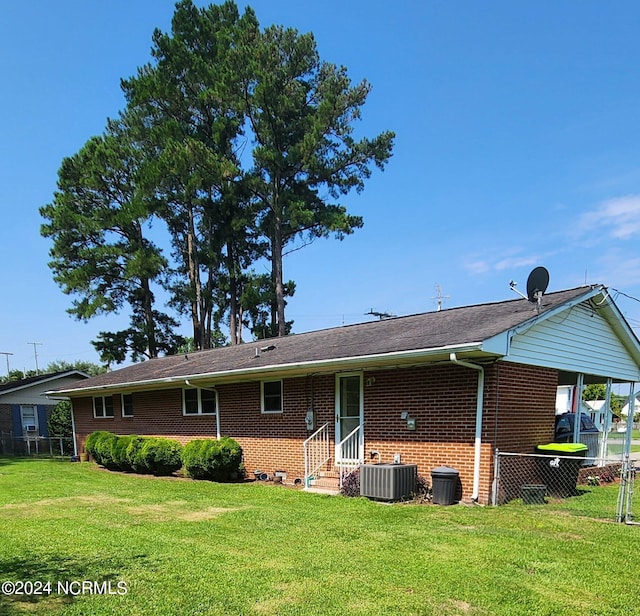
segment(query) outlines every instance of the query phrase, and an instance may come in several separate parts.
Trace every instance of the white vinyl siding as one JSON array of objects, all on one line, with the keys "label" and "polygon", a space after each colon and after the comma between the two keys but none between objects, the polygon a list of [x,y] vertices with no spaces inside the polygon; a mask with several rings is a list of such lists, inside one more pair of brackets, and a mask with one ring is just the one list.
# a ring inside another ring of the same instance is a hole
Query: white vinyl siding
[{"label": "white vinyl siding", "polygon": [[506,359],[516,362],[549,367],[572,372],[604,376],[630,381],[637,381],[639,377],[638,367],[630,354],[610,326],[597,309],[583,303],[545,319],[511,338],[509,353]]}]

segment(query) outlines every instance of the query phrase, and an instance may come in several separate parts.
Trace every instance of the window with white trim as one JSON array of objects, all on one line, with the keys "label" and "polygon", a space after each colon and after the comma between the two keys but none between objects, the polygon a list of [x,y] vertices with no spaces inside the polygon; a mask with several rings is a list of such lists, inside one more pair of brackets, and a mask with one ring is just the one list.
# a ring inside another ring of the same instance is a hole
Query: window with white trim
[{"label": "window with white trim", "polygon": [[214,390],[195,388],[185,388],[183,391],[183,415],[216,415],[218,410],[217,392]]},{"label": "window with white trim", "polygon": [[21,405],[20,409],[23,434],[37,436],[39,432],[37,407],[34,405]]},{"label": "window with white trim", "polygon": [[113,396],[97,396],[93,398],[94,416],[96,418],[114,418]]},{"label": "window with white trim", "polygon": [[278,413],[282,413],[283,409],[282,380],[276,380],[272,381],[261,381],[261,411],[263,414]]},{"label": "window with white trim", "polygon": [[122,417],[134,417],[133,402],[133,394],[121,394],[121,409]]}]

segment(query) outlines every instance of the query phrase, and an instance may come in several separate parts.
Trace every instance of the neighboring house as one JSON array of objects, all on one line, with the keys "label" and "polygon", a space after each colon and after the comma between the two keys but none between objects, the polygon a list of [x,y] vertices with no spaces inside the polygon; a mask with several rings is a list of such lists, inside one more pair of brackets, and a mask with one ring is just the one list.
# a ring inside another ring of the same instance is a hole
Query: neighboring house
[{"label": "neighboring house", "polygon": [[640,343],[603,286],[587,286],[543,295],[540,304],[521,299],[451,309],[331,329],[146,361],[58,390],[72,399],[78,443],[81,448],[88,434],[96,430],[174,437],[184,443],[195,438],[229,435],[243,446],[246,470],[286,474],[286,484],[298,479],[306,483],[315,473],[371,460],[390,462],[399,454],[403,463],[417,463],[419,473],[429,478],[433,468],[445,465],[458,469],[463,498],[483,503],[490,502],[496,451],[532,453],[536,445],[553,440],[557,386],[585,382],[634,382],[640,380]]},{"label": "neighboring house", "polygon": [[595,425],[601,432],[610,431],[611,427],[613,424],[615,415],[609,410],[607,414],[606,400],[592,400],[583,402],[583,411],[587,413]]},{"label": "neighboring house", "polygon": [[55,388],[61,388],[71,386],[82,380],[89,378],[86,373],[75,370],[44,374],[0,384],[0,434],[16,439],[28,437],[48,437],[48,421],[51,411],[59,401],[47,398],[45,392]]}]

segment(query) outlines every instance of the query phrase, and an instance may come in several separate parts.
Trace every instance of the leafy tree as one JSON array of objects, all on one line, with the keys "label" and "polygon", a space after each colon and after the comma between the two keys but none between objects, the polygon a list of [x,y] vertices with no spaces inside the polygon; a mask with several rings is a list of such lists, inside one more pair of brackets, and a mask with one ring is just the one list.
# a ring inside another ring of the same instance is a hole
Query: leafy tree
[{"label": "leafy tree", "polygon": [[52,410],[48,422],[48,432],[51,437],[68,437],[72,436],[72,409],[70,401],[65,400],[58,403]]},{"label": "leafy tree", "polygon": [[[339,200],[353,190],[361,191],[374,166],[383,169],[391,155],[394,136],[389,130],[371,139],[354,137],[354,126],[371,89],[365,80],[353,86],[345,69],[320,60],[313,35],[273,26],[262,31],[250,7],[241,15],[233,1],[198,9],[191,0],[181,0],[176,6],[170,33],[153,32],[152,62],[140,68],[135,76],[121,82],[128,105],[117,121],[109,121],[104,135],[92,139],[75,155],[63,161],[59,174],[59,189],[52,204],[41,208],[43,236],[53,238],[50,267],[63,291],[75,297],[70,313],[83,320],[129,308],[130,327],[118,332],[101,332],[94,344],[104,362],[117,362],[175,351],[185,342],[173,333],[177,324],[171,315],[158,310],[154,292],[159,285],[171,293],[170,307],[191,318],[195,350],[218,344],[221,323],[229,323],[231,345],[242,342],[243,327],[249,327],[254,335],[286,335],[292,326],[285,318],[286,297],[293,295],[294,285],[283,277],[283,256],[317,238],[333,236],[341,239],[363,225],[362,217],[349,214]],[[149,225],[160,219],[170,232],[172,264],[162,249],[149,239]],[[263,257],[271,262],[270,277],[252,274],[252,266]]]},{"label": "leafy tree", "polygon": [[275,296],[277,335],[286,335],[283,257],[288,246],[297,239],[308,241],[333,234],[340,240],[363,225],[362,217],[348,214],[345,207],[335,201],[352,190],[362,191],[373,164],[382,169],[391,155],[394,133],[387,131],[372,139],[354,139],[353,124],[359,117],[371,88],[365,80],[353,86],[345,68],[321,61],[312,34],[298,34],[296,30],[273,26],[260,33],[250,32],[244,48],[247,56],[243,90],[245,106],[255,144],[252,154],[252,188],[260,206],[260,229],[268,240]]},{"label": "leafy tree", "polygon": [[[153,282],[161,277],[168,264],[160,249],[144,235],[152,214],[152,200],[141,180],[142,154],[133,141],[124,124],[112,122],[104,136],[91,138],[77,154],[64,160],[59,172],[58,190],[52,203],[39,209],[46,222],[41,229],[42,234],[53,239],[50,267],[54,273],[54,279],[67,294],[76,295],[70,313],[80,320],[87,320],[97,315],[117,312],[127,305],[133,309],[132,326],[140,335],[132,337],[123,332],[101,334],[100,347],[103,361],[111,361],[114,357],[123,358],[129,350],[135,359],[141,356],[154,357],[163,352],[170,352],[176,345],[170,329],[178,325],[173,319],[154,310]],[[120,345],[126,340],[130,345],[105,348],[106,341]]]},{"label": "leafy tree", "polygon": [[[167,224],[171,234],[177,277],[171,288],[173,293],[172,306],[191,317],[196,348],[208,348],[224,312],[230,311],[231,344],[240,341],[237,331],[238,276],[259,251],[259,243],[250,228],[253,217],[247,191],[243,188],[237,142],[241,135],[244,120],[240,106],[240,89],[233,71],[235,50],[234,41],[242,29],[254,27],[255,17],[250,9],[241,18],[234,2],[199,9],[189,0],[177,3],[170,34],[155,30],[152,53],[155,63],[139,70],[137,76],[122,83],[129,107],[142,117],[152,146],[157,152],[156,174],[157,192],[163,204],[160,214]],[[228,295],[222,296],[219,291],[226,279]]]},{"label": "leafy tree", "polygon": [[[261,339],[273,337],[279,335],[275,327],[276,319],[276,307],[274,285],[270,275],[258,275],[251,273],[243,279],[242,293],[240,301],[242,322],[248,328],[255,339]],[[295,292],[295,285],[294,281],[288,281],[284,286],[285,298],[293,296]],[[288,335],[293,327],[293,321],[287,321],[285,330]]]},{"label": "leafy tree", "polygon": [[5,383],[24,379],[41,375],[77,370],[81,371],[91,376],[95,376],[107,372],[107,367],[90,362],[80,360],[73,362],[68,362],[64,360],[58,360],[50,363],[41,371],[31,370],[24,372],[20,370],[12,370],[6,375],[0,378],[0,383]]},{"label": "leafy tree", "polygon": [[68,362],[64,360],[58,360],[48,364],[45,370],[48,373],[62,372],[74,370],[82,371],[90,376],[96,376],[107,372],[107,367],[105,366],[82,360],[78,360],[73,362]]},{"label": "leafy tree", "polygon": [[73,442],[72,438],[73,434],[72,413],[72,409],[71,402],[66,400],[60,402],[53,408],[47,421],[48,431],[50,437],[65,439],[62,441],[64,450],[68,452],[73,451]]}]

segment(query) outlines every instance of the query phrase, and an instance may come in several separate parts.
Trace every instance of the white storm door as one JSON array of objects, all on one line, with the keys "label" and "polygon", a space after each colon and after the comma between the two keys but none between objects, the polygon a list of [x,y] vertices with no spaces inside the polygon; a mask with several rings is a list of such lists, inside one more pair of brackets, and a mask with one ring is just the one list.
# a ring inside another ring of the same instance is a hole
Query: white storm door
[{"label": "white storm door", "polygon": [[364,442],[363,427],[363,415],[364,411],[363,398],[363,382],[362,373],[346,373],[336,375],[336,397],[335,401],[336,411],[335,437],[336,445],[336,462],[350,462],[355,463],[362,460],[362,455]]}]

